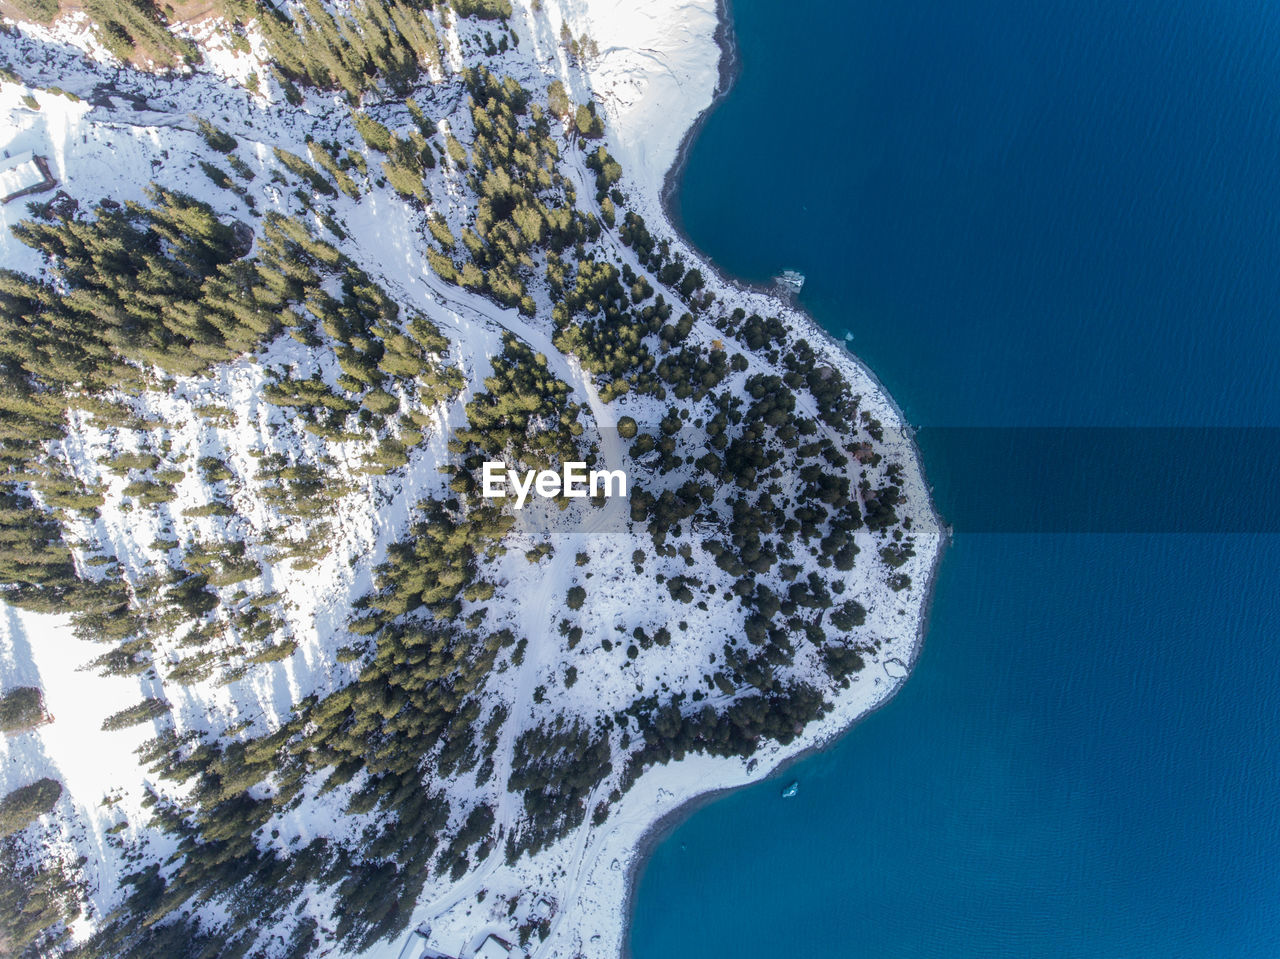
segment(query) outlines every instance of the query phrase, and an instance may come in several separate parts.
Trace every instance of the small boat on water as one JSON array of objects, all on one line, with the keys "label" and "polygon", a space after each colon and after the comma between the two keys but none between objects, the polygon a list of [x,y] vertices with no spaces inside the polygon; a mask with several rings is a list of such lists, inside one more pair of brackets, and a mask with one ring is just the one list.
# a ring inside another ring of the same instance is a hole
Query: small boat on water
[{"label": "small boat on water", "polygon": [[795,295],[799,294],[805,282],[805,276],[800,272],[793,270],[787,270],[775,278],[776,285],[785,291]]},{"label": "small boat on water", "polygon": [[798,792],[798,781],[793,781],[782,791],[781,796],[787,799],[795,797]]}]

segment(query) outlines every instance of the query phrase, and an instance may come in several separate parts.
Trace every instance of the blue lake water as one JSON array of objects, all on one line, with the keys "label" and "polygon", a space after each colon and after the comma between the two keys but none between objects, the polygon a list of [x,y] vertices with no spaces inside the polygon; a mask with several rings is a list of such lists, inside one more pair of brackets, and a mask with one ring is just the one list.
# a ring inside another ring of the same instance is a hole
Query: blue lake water
[{"label": "blue lake water", "polygon": [[[733,1],[743,74],[695,142],[675,206],[693,241],[728,271],[758,281],[793,266],[809,277],[801,302],[837,337],[846,333],[915,423],[927,427],[1280,427],[1280,6],[1239,0],[1047,0]],[[930,631],[918,669],[896,699],[829,750],[792,768],[800,794],[782,801],[778,781],[735,793],[702,809],[659,846],[639,882],[631,944],[635,959],[801,955],[991,959],[1276,959],[1280,947],[1280,536],[1260,532],[1156,533],[1106,515],[1095,532],[988,532],[1000,523],[961,524],[940,571]],[[968,516],[964,505],[1009,485],[1012,462],[1032,489],[1046,481],[1024,462],[925,428],[922,448],[943,516]],[[1264,431],[1188,444],[1192,461],[1231,457],[1229,504],[1277,487],[1273,456],[1242,455],[1240,443],[1280,443]],[[1218,482],[1181,469],[1137,471],[1151,501],[1212,515]],[[1134,476],[1102,467],[1063,495],[1132,502]],[[1100,434],[1084,429],[1065,434],[1087,463]],[[1009,509],[1025,513],[1029,505],[1013,489]]]}]

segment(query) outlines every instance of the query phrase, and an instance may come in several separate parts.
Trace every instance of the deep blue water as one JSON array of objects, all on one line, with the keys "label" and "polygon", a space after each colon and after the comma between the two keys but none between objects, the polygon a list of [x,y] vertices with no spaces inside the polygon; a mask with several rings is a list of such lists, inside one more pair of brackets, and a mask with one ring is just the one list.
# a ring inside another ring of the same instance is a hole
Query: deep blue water
[{"label": "deep blue water", "polygon": [[[1280,7],[1252,0],[966,0],[796,0],[788,5],[732,0],[744,72],[696,140],[675,206],[693,241],[730,272],[758,281],[793,266],[809,277],[801,302],[836,336],[846,333],[916,423],[926,427],[1280,426]],[[792,768],[801,793],[784,802],[776,781],[733,794],[701,810],[660,846],[640,880],[631,945],[636,959],[824,955],[934,959],[1276,959],[1280,954],[1280,536],[1261,533],[1059,532],[991,532],[965,508],[1004,483],[1013,512],[1031,511],[1045,473],[1019,458],[925,428],[921,444],[943,515],[963,518],[939,574],[931,627],[919,667],[898,697],[827,752]],[[1219,482],[1157,462],[1135,472],[1098,468],[1062,493],[1131,503],[1136,481],[1150,500],[1209,516]],[[1267,443],[1267,432],[1191,445],[1186,456],[1230,463],[1230,502],[1277,487],[1273,455],[1248,456],[1239,439]],[[1070,432],[1087,462],[1100,433]],[[1163,447],[1134,432],[1136,456]],[[1097,529],[1138,530],[1106,513]],[[1215,529],[1213,518],[1174,527]]]}]

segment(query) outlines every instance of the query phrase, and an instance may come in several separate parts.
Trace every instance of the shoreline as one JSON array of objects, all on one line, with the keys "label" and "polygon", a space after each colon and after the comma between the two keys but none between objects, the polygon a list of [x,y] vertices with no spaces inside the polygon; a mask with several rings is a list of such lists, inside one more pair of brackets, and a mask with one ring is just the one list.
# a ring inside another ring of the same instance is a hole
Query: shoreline
[{"label": "shoreline", "polygon": [[[717,68],[718,77],[711,101],[697,116],[687,129],[682,137],[674,159],[664,175],[658,197],[659,205],[673,229],[688,246],[694,248],[675,210],[673,202],[675,189],[687,163],[689,150],[713,111],[728,94],[736,83],[742,67],[732,23],[730,0],[716,0],[717,27],[712,36],[720,52]],[[719,276],[724,277],[717,265],[707,262]]]},{"label": "shoreline", "polygon": [[712,37],[720,50],[717,84],[710,102],[698,115],[685,132],[672,163],[664,176],[658,198],[659,208],[675,235],[726,288],[764,296],[778,303],[787,315],[779,317],[790,325],[799,324],[806,335],[815,335],[823,347],[857,366],[874,385],[897,416],[915,459],[930,514],[940,533],[937,549],[924,586],[920,616],[911,646],[907,673],[883,698],[838,729],[780,761],[764,775],[745,784],[714,787],[687,799],[652,822],[643,832],[626,867],[620,951],[621,959],[633,959],[630,942],[639,881],[656,848],[697,812],[730,792],[774,780],[807,758],[833,747],[857,726],[894,700],[917,666],[931,621],[939,569],[951,542],[952,530],[938,512],[914,430],[897,400],[871,368],[800,305],[797,298],[786,299],[775,286],[752,283],[728,274],[693,242],[677,212],[674,201],[679,181],[686,167],[691,148],[712,113],[729,94],[741,73],[742,65],[732,21],[731,0],[716,0],[717,27]]},{"label": "shoreline", "polygon": [[943,523],[934,509],[934,516],[939,520],[940,537],[937,553],[925,585],[921,618],[912,645],[907,674],[878,702],[853,718],[847,725],[831,732],[820,740],[783,759],[763,776],[743,784],[715,787],[688,799],[650,824],[635,845],[624,882],[623,924],[620,959],[633,959],[630,943],[639,880],[657,847],[672,836],[676,830],[695,814],[727,794],[782,778],[783,774],[806,759],[830,749],[864,721],[894,701],[901,688],[909,681],[923,651],[925,639],[930,623],[939,569],[951,541],[951,529]]}]

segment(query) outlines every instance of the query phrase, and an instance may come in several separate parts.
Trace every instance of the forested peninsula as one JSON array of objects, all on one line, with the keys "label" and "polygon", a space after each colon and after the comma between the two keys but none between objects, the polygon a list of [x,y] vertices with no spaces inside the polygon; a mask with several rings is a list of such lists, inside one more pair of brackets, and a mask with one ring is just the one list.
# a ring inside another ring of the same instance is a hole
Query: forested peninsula
[{"label": "forested peninsula", "polygon": [[[902,417],[872,376],[784,298],[723,279],[669,225],[658,181],[718,81],[714,5],[663,2],[644,12],[543,0],[210,0],[206,2],[0,0],[0,174],[10,195],[0,207],[0,768],[0,942],[10,955],[96,957],[396,956],[417,941],[449,956],[469,956],[490,938],[515,956],[617,957],[627,877],[642,835],[661,817],[699,793],[752,780],[839,732],[898,688],[914,656],[942,534]],[[627,496],[543,497],[525,508],[483,495],[485,462],[524,472],[577,463],[626,476]]]}]

